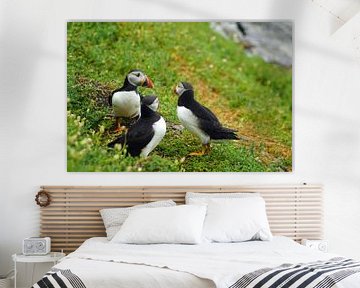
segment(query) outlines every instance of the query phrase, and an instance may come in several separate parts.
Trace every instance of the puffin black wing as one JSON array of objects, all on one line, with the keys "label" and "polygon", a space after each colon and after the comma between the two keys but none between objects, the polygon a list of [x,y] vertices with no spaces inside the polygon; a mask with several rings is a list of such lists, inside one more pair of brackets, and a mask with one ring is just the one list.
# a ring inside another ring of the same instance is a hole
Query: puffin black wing
[{"label": "puffin black wing", "polygon": [[141,118],[130,127],[126,134],[121,136],[112,142],[107,145],[110,147],[114,147],[118,143],[127,146],[127,152],[132,156],[139,156],[141,153],[143,148],[145,148],[153,138],[155,134],[154,130],[153,125],[156,122],[161,118],[159,114],[155,112],[145,105],[141,105]]},{"label": "puffin black wing", "polygon": [[216,122],[220,124],[219,120],[218,119],[214,113],[209,109],[206,107],[199,104],[204,110],[205,111],[201,113],[201,114],[206,117],[201,117],[200,115],[200,118],[204,119],[208,119],[208,120]]},{"label": "puffin black wing", "polygon": [[214,113],[209,109],[207,107],[203,106],[195,100],[194,100],[190,102],[192,103],[186,103],[184,106],[192,111],[192,112],[197,118],[202,119],[208,121],[216,122],[220,124],[219,120],[218,119]]},{"label": "puffin black wing", "polygon": [[228,139],[238,140],[239,138],[236,133],[236,130],[227,128],[220,125],[213,125],[213,123],[208,123],[204,122],[202,123],[201,124],[201,129],[205,131],[210,137],[210,138],[215,140]]},{"label": "puffin black wing", "polygon": [[128,151],[131,156],[139,156],[143,148],[150,142],[153,137],[155,133],[151,123],[144,121],[141,120],[137,122],[128,130],[127,136],[126,143],[128,147]]},{"label": "puffin black wing", "polygon": [[223,127],[216,116],[211,110],[194,100],[192,104],[192,111],[195,116],[199,119],[200,128],[209,135],[211,139],[235,139],[233,140],[239,139],[235,132],[237,131],[235,130]]},{"label": "puffin black wing", "polygon": [[134,125],[129,128],[128,132],[124,135],[119,136],[118,138],[108,144],[108,148],[109,147],[113,148],[116,144],[127,145],[127,152],[132,156],[139,156],[145,146],[150,142],[153,137],[155,133],[153,128],[152,123],[142,119],[139,119]]}]

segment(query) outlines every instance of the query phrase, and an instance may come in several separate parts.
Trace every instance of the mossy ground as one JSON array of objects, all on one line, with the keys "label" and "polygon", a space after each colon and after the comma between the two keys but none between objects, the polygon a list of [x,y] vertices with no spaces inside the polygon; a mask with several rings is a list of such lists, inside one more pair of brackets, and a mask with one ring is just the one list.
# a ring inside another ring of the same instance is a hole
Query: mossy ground
[{"label": "mossy ground", "polygon": [[[242,46],[224,38],[211,30],[208,23],[138,23],[134,22],[120,23],[93,23],[69,22],[68,26],[67,43],[68,129],[67,167],[68,171],[174,171],[190,172],[194,171],[231,172],[292,171],[292,75],[291,70],[268,63],[257,57],[248,57]],[[114,121],[111,108],[107,103],[107,98],[112,90],[122,85],[125,75],[134,68],[142,69],[151,77],[155,85],[154,89],[140,89],[143,94],[157,94],[160,100],[160,112],[168,123],[167,134],[157,148],[145,159],[126,156],[125,150],[107,149],[107,144],[117,136],[113,131]],[[224,125],[238,130],[243,140],[214,142],[210,155],[198,157],[186,157],[189,153],[200,149],[200,141],[187,131],[177,129],[178,120],[176,116],[177,96],[172,92],[173,88],[180,80],[190,82],[194,87],[197,100],[212,110]]]}]

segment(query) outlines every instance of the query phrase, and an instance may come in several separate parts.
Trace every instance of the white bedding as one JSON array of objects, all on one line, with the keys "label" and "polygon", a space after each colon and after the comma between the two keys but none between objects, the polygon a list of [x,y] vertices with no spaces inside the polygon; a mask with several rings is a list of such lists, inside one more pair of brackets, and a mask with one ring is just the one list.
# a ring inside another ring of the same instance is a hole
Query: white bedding
[{"label": "white bedding", "polygon": [[[330,259],[338,255],[335,255],[312,250],[297,243],[285,237],[274,237],[273,241],[255,241],[239,243],[206,243],[198,245],[179,245],[169,244],[147,245],[113,244],[109,242],[104,238],[91,238],[75,251],[66,257],[54,267],[61,269],[69,269],[82,279],[87,288],[98,287],[120,287],[161,288],[170,287],[175,288],[182,287],[210,287],[226,288],[232,285],[236,279],[252,271],[267,267],[275,267],[285,263],[304,263]],[[344,287],[355,288],[360,287],[360,272],[344,279],[334,287]]]}]

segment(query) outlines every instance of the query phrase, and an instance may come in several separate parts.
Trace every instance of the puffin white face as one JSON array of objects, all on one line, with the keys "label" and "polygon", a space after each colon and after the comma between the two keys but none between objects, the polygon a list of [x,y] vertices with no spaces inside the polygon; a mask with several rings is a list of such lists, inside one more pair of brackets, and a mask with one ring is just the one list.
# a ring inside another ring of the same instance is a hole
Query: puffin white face
[{"label": "puffin white face", "polygon": [[159,100],[157,97],[152,104],[151,104],[147,106],[155,112],[157,112],[157,111],[159,107]]},{"label": "puffin white face", "polygon": [[178,96],[180,96],[187,90],[193,90],[193,89],[191,85],[191,84],[184,82],[179,82],[175,88],[174,91]]},{"label": "puffin white face", "polygon": [[175,93],[179,96],[181,96],[183,92],[187,91],[186,90],[182,82],[180,82],[180,84],[179,82],[175,88]]},{"label": "puffin white face", "polygon": [[135,86],[142,86],[150,88],[153,88],[153,83],[149,77],[145,75],[142,71],[138,70],[133,70],[135,71],[131,71],[127,76],[127,78],[130,83],[131,84]]}]

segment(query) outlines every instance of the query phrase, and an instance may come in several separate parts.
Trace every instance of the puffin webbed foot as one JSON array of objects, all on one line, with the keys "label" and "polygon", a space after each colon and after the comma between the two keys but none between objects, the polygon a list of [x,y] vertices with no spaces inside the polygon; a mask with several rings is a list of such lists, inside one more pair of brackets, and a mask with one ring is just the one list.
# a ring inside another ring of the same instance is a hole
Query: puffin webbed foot
[{"label": "puffin webbed foot", "polygon": [[128,129],[126,126],[119,126],[117,127],[116,127],[115,131],[116,133],[120,133],[125,132],[126,133]]},{"label": "puffin webbed foot", "polygon": [[190,153],[189,156],[202,156],[208,154],[209,154],[209,153],[211,149],[210,144],[203,144],[202,146],[202,150],[200,151]]},{"label": "puffin webbed foot", "polygon": [[201,151],[198,151],[189,153],[189,156],[201,156],[205,155],[205,153],[202,149]]},{"label": "puffin webbed foot", "polygon": [[127,132],[127,128],[128,127],[124,126],[121,125],[119,117],[116,117],[115,130],[116,133]]}]

